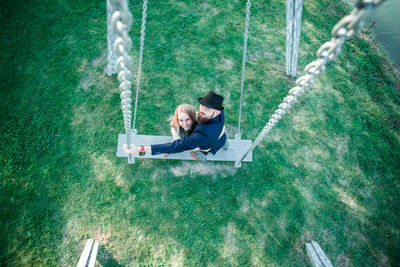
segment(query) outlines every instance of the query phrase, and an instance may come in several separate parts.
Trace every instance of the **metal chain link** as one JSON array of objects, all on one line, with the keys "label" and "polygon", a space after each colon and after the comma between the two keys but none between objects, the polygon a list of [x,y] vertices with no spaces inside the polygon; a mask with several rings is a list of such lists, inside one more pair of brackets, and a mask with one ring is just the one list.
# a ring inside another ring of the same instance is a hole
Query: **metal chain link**
[{"label": "metal chain link", "polygon": [[130,81],[132,74],[129,69],[132,63],[132,58],[128,55],[132,46],[132,41],[128,35],[132,22],[132,16],[128,8],[127,1],[125,0],[110,0],[110,3],[113,7],[114,12],[111,18],[111,28],[112,34],[116,37],[114,43],[114,52],[117,57],[116,64],[116,68],[118,75],[118,80],[120,83],[119,87],[120,91],[121,105],[123,115],[125,131],[128,139],[127,143],[130,147],[130,135],[132,114],[131,109],[131,90],[132,85]]},{"label": "metal chain link", "polygon": [[371,8],[377,6],[385,0],[358,0],[351,14],[344,17],[335,25],[332,31],[332,39],[321,46],[317,52],[318,59],[312,62],[305,67],[304,72],[305,74],[296,80],[296,86],[290,89],[289,93],[269,120],[252,145],[239,161],[239,163],[257,146],[266,135],[278,122],[282,117],[292,106],[304,92],[306,88],[310,86],[313,82],[315,77],[319,76],[325,69],[327,63],[337,57],[341,50],[343,43],[348,39],[357,34],[360,29],[363,18],[367,15]]},{"label": "metal chain link", "polygon": [[132,24],[132,15],[130,11],[129,10],[128,4],[126,0],[110,0],[111,5],[114,7],[114,10],[118,10],[120,11],[122,16],[122,20],[127,27],[128,27],[127,29],[128,33]]},{"label": "metal chain link", "polygon": [[250,18],[250,12],[251,2],[252,1],[248,0],[246,6],[246,20],[245,24],[244,41],[243,52],[242,65],[241,82],[240,101],[239,110],[238,125],[237,138],[239,138],[240,140],[241,134],[240,128],[241,124],[242,106],[243,91],[244,87],[245,70],[246,60],[247,49],[248,37],[248,33]]},{"label": "metal chain link", "polygon": [[137,76],[136,92],[135,105],[134,113],[133,128],[135,131],[136,118],[138,102],[138,96],[140,85],[141,74],[143,55],[144,43],[145,35],[147,11],[147,0],[144,0],[143,4],[142,19],[141,32],[140,43],[139,60]]}]

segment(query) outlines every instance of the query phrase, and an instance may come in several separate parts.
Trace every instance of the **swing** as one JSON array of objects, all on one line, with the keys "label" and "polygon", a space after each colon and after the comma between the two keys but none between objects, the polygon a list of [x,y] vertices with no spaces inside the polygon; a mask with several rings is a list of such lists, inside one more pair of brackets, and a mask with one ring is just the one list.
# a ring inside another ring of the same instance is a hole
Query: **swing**
[{"label": "swing", "polygon": [[[296,85],[292,88],[256,138],[254,142],[240,139],[240,126],[243,90],[247,43],[247,38],[251,0],[247,0],[246,21],[243,58],[238,132],[235,139],[228,139],[230,146],[226,152],[219,150],[215,156],[210,156],[209,160],[235,161],[235,167],[240,167],[242,161],[252,161],[252,151],[290,109],[304,92],[325,69],[326,64],[338,56],[345,41],[355,36],[360,30],[364,17],[375,7],[381,4],[384,0],[357,0],[351,13],[340,20],[334,27],[331,34],[331,40],[324,43],[317,51],[317,59],[308,64],[304,70],[304,74],[295,81]],[[144,0],[143,6],[140,50],[134,119],[133,128],[130,127],[131,121],[131,85],[130,81],[132,74],[129,70],[132,61],[128,53],[131,47],[132,42],[128,35],[132,17],[128,9],[126,0],[107,0],[108,61],[107,72],[109,76],[117,72],[120,83],[122,112],[124,117],[125,135],[120,135],[118,140],[117,155],[121,157],[127,157],[122,150],[123,144],[130,144],[143,145],[169,142],[172,138],[168,136],[137,135],[135,124],[142,58],[144,39],[145,22],[147,7],[147,0]],[[187,152],[184,152],[168,156],[169,159],[192,160]],[[157,156],[143,156],[146,158],[159,159],[164,157],[157,154]],[[128,159],[128,163],[134,163],[134,157],[130,155]]]},{"label": "swing", "polygon": [[[123,149],[123,144],[133,144],[137,146],[168,143],[173,141],[171,136],[138,135],[135,127],[141,72],[147,10],[147,0],[144,0],[143,6],[141,32],[139,58],[134,115],[133,128],[130,127],[131,117],[131,93],[130,89],[132,85],[130,81],[132,74],[129,70],[132,60],[129,54],[132,42],[128,34],[132,21],[132,16],[125,1],[109,0],[107,4],[108,46],[108,67],[107,72],[109,76],[117,72],[120,85],[122,104],[122,110],[124,118],[125,128],[125,134],[119,134],[118,138],[117,157],[128,157],[128,162],[132,164],[135,162],[135,158],[164,159],[185,160],[195,160],[188,151],[177,153],[172,153],[165,157],[162,155],[147,155],[143,156],[135,155],[126,155]],[[242,104],[247,45],[250,9],[250,0],[247,4],[245,35],[242,68],[242,75],[239,116],[238,131],[234,139],[227,139],[228,145],[228,149],[221,149],[214,155],[210,153],[207,156],[207,161],[231,161],[235,162],[235,167],[240,167],[241,161],[252,162],[252,153],[248,153],[243,159],[243,156],[252,145],[252,140],[244,140],[240,138],[240,127]]]},{"label": "swing", "polygon": [[[246,152],[250,148],[252,143],[251,140],[232,139],[228,139],[227,141],[229,145],[228,149],[224,149],[222,148],[214,155],[210,153],[207,156],[207,161],[238,161]],[[143,145],[147,145],[168,143],[173,141],[172,136],[164,136],[142,135],[132,135],[131,140],[132,144]],[[145,156],[134,155],[135,158],[165,159],[184,160],[196,160],[191,156],[190,151],[185,151],[178,153],[172,153],[165,157],[161,154],[157,155],[143,155]],[[119,134],[118,139],[117,157],[127,157],[122,147],[126,142],[126,134]],[[243,160],[247,162],[252,161],[252,154],[250,154]]]}]

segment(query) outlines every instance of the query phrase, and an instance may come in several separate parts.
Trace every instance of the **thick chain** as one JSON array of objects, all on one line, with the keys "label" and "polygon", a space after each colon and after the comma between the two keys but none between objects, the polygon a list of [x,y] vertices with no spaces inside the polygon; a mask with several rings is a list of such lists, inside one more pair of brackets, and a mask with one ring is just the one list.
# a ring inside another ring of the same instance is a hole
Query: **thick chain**
[{"label": "thick chain", "polygon": [[142,19],[141,32],[140,43],[139,60],[137,76],[136,93],[135,104],[134,115],[133,128],[135,131],[136,118],[138,102],[138,96],[140,85],[141,74],[143,55],[144,44],[145,34],[146,21],[147,13],[147,0],[144,0],[143,4]]},{"label": "thick chain", "polygon": [[239,161],[240,162],[252,151],[271,130],[288,110],[296,103],[298,98],[303,94],[306,88],[310,87],[313,82],[315,77],[319,76],[325,69],[327,63],[337,57],[341,50],[343,43],[348,39],[357,34],[361,27],[362,20],[372,8],[380,4],[383,0],[358,0],[355,5],[351,14],[344,17],[335,25],[332,31],[332,39],[321,46],[317,52],[318,59],[312,62],[305,67],[304,72],[305,74],[296,80],[296,86],[290,89],[288,96],[285,97],[275,112],[271,117],[252,145]]},{"label": "thick chain", "polygon": [[248,33],[250,18],[250,12],[251,2],[252,1],[248,0],[246,6],[246,20],[245,24],[244,41],[243,55],[242,62],[241,84],[239,112],[238,122],[238,126],[237,137],[240,139],[241,134],[240,129],[241,123],[242,107],[242,103],[244,84],[245,73],[246,57],[247,51]]},{"label": "thick chain", "polygon": [[116,67],[118,74],[118,79],[120,83],[119,88],[120,90],[121,104],[124,121],[124,126],[127,134],[130,130],[132,113],[131,110],[131,87],[132,85],[130,81],[132,74],[129,69],[132,63],[132,58],[128,55],[132,46],[132,42],[128,34],[130,28],[132,23],[132,16],[128,8],[127,1],[121,0],[111,0],[110,2],[113,7],[114,12],[111,18],[111,26],[112,34],[116,37],[113,48],[117,58],[116,63]]}]

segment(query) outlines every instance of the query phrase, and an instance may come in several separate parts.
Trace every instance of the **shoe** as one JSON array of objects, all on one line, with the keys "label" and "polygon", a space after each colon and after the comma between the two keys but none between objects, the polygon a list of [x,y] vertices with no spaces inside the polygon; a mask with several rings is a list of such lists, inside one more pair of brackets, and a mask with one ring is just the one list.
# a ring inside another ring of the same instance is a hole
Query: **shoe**
[{"label": "shoe", "polygon": [[207,162],[207,156],[205,155],[200,151],[196,150],[194,150],[190,151],[191,154],[193,158],[194,158],[199,161],[206,162]]},{"label": "shoe", "polygon": [[227,140],[222,148],[224,150],[228,150],[229,146],[229,144]]}]

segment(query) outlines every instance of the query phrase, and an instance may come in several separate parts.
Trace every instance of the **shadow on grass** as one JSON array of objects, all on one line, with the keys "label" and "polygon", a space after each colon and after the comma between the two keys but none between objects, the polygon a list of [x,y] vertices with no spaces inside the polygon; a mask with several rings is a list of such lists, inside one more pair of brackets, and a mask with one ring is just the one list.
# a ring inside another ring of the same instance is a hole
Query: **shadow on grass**
[{"label": "shadow on grass", "polygon": [[102,245],[100,245],[99,248],[97,257],[97,261],[102,265],[100,266],[109,267],[118,267],[122,266],[114,259],[112,253],[111,253]]}]

